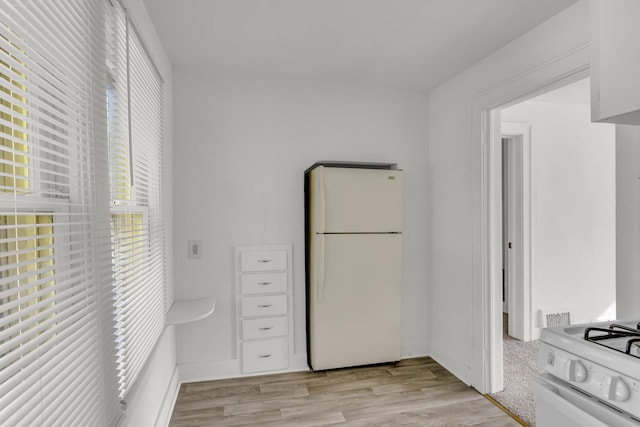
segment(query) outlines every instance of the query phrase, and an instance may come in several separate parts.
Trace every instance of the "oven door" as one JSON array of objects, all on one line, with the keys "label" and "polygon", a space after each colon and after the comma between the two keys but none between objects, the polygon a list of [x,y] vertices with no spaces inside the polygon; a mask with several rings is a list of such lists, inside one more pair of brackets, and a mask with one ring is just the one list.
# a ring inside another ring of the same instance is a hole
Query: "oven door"
[{"label": "oven door", "polygon": [[608,406],[595,397],[577,390],[569,384],[546,373],[544,373],[532,380],[531,387],[536,399],[536,426],[541,427],[553,427],[557,426],[570,427],[608,427],[612,426],[629,427],[640,427],[640,421],[633,419],[630,415],[623,413]]}]

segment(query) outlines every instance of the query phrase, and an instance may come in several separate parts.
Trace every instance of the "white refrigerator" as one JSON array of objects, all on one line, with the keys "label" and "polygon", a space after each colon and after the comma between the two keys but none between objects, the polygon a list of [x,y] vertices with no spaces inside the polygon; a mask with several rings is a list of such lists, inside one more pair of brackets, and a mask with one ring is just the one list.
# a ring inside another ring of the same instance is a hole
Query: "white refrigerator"
[{"label": "white refrigerator", "polygon": [[402,237],[403,173],[392,164],[346,164],[324,162],[315,165],[305,173],[306,213],[307,344],[308,363],[312,370],[321,370],[398,361],[400,357],[400,318]]}]

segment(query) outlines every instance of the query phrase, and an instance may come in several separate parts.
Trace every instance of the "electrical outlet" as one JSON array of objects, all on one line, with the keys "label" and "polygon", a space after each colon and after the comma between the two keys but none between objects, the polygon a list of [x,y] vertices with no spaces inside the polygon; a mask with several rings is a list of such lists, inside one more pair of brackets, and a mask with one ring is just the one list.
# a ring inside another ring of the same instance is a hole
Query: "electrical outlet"
[{"label": "electrical outlet", "polygon": [[202,256],[202,241],[200,240],[189,240],[188,243],[188,254],[187,252],[188,259],[200,259]]}]

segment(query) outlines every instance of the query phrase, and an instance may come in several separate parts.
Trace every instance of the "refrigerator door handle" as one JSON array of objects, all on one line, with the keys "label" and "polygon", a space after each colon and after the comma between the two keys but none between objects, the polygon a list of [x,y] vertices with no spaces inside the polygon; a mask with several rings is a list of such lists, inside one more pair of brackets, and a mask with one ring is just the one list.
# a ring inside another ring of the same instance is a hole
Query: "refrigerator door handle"
[{"label": "refrigerator door handle", "polygon": [[324,260],[325,256],[324,251],[324,235],[317,234],[315,239],[316,243],[316,257],[317,255],[316,264],[317,269],[316,278],[316,296],[317,302],[322,302],[324,294]]},{"label": "refrigerator door handle", "polygon": [[325,229],[325,207],[326,191],[324,171],[324,167],[318,167],[314,181],[315,205],[313,208],[314,222],[314,232],[324,233]]}]

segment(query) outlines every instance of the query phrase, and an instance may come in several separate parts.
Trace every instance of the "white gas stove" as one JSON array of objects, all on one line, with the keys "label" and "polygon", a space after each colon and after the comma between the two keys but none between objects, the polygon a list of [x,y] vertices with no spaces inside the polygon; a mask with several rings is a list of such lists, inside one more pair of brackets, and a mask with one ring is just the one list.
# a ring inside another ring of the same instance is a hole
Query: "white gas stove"
[{"label": "white gas stove", "polygon": [[535,379],[532,386],[537,402],[536,424],[540,427],[555,426],[627,426],[640,427],[640,322],[607,322],[543,329],[538,356],[538,367],[545,372]]}]

